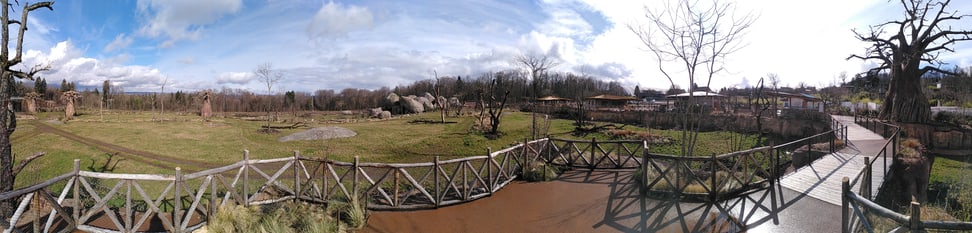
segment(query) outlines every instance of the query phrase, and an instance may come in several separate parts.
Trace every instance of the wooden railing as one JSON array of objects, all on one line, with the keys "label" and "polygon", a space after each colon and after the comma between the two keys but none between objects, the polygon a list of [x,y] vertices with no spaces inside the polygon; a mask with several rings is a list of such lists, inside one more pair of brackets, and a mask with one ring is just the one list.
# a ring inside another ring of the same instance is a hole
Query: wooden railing
[{"label": "wooden railing", "polygon": [[598,141],[594,138],[589,141],[581,140],[558,139],[550,138],[544,145],[547,153],[544,161],[552,164],[579,168],[602,169],[629,169],[638,168],[641,164],[640,158],[646,151],[647,146],[644,145],[643,141],[632,140]]},{"label": "wooden railing", "polygon": [[[699,159],[650,154],[646,142],[628,141],[582,141],[559,139],[541,139],[522,143],[497,151],[488,151],[484,155],[442,161],[436,157],[432,162],[399,164],[361,162],[356,158],[351,162],[302,157],[296,152],[290,157],[252,161],[245,150],[241,162],[185,175],[178,167],[172,175],[99,173],[80,170],[80,161],[75,159],[73,171],[29,187],[0,194],[0,201],[16,201],[16,209],[11,217],[0,220],[0,231],[17,232],[31,230],[68,232],[73,230],[111,232],[139,232],[153,230],[188,232],[203,226],[224,205],[256,205],[291,200],[319,203],[358,197],[372,210],[404,210],[434,208],[466,202],[489,196],[501,189],[534,165],[551,165],[598,169],[636,168],[640,166],[666,173],[662,168],[672,164],[693,168],[698,167],[730,174],[719,179],[708,179],[708,195],[722,197],[724,193],[712,191],[730,182],[759,184],[778,176],[781,167],[780,152],[795,144],[786,144],[774,147],[764,147]],[[834,138],[833,131],[794,142],[823,142],[824,137]],[[682,192],[685,186],[675,180],[670,182]],[[702,181],[704,177],[693,173],[689,180]]]},{"label": "wooden railing", "polygon": [[[719,155],[703,156],[682,156],[658,154],[645,152],[643,155],[642,172],[639,177],[645,185],[645,190],[650,193],[661,195],[677,195],[703,201],[716,201],[739,196],[753,190],[757,190],[775,183],[784,174],[785,170],[792,162],[792,154],[799,149],[808,152],[814,150],[814,143],[827,143],[829,153],[835,152],[837,148],[835,144],[836,139],[842,138],[846,141],[846,128],[835,121],[834,126],[838,128],[780,145],[761,147]],[[644,147],[648,147],[647,142]]]},{"label": "wooden railing", "polygon": [[[200,227],[224,205],[257,205],[296,199],[309,202],[324,203],[337,199],[347,199],[353,196],[363,197],[368,209],[413,209],[432,208],[466,202],[491,195],[519,176],[531,163],[549,161],[551,157],[569,157],[546,152],[548,138],[523,143],[484,155],[441,161],[437,157],[433,162],[405,164],[363,163],[356,158],[352,163],[316,158],[301,157],[296,151],[292,157],[263,160],[250,160],[248,151],[244,151],[243,160],[234,164],[184,175],[179,167],[172,175],[99,173],[80,170],[80,161],[75,159],[73,171],[29,187],[0,194],[0,201],[15,200],[18,206],[10,218],[0,220],[0,229],[4,232],[19,232],[26,229],[67,232],[74,230],[102,232],[137,232],[149,230],[162,230],[170,232],[188,232]],[[148,222],[156,222],[163,229],[148,229]]]},{"label": "wooden railing", "polygon": [[[921,220],[921,204],[917,202],[911,202],[909,207],[912,214],[911,216],[898,213],[873,202],[875,197],[872,188],[872,175],[873,165],[877,160],[866,156],[864,160],[865,166],[852,180],[847,177],[843,178],[842,183],[841,228],[843,232],[902,232],[953,231],[972,231],[972,222],[939,221],[935,220]],[[882,157],[887,169],[887,157],[892,157],[892,162],[896,161],[898,142],[901,132],[898,126],[879,121],[873,118],[862,116],[855,116],[855,122],[873,132],[881,135],[887,139],[881,151],[875,154],[875,158]],[[855,193],[852,188],[860,181],[859,190]],[[891,156],[887,155],[889,146],[891,150]],[[888,177],[889,171],[885,169],[885,177]]]}]

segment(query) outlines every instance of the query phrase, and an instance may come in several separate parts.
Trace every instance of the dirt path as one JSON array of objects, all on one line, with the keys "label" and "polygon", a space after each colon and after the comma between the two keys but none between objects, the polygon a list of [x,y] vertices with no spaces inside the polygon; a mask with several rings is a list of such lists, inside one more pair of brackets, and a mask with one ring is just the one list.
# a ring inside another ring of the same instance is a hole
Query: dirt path
[{"label": "dirt path", "polygon": [[202,170],[208,168],[213,168],[223,165],[178,158],[169,156],[165,156],[149,152],[141,151],[128,148],[109,143],[94,139],[81,136],[59,129],[37,121],[30,121],[29,123],[36,127],[34,130],[37,134],[44,133],[51,133],[86,145],[95,147],[107,153],[118,153],[119,156],[156,167],[167,169],[175,169],[175,167],[181,167],[184,171],[189,172]]}]

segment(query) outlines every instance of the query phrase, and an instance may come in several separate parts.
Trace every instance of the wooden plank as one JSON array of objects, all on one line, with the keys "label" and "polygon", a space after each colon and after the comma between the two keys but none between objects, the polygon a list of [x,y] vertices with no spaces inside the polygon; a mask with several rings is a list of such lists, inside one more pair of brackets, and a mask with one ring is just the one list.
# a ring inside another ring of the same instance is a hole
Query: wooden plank
[{"label": "wooden plank", "polygon": [[112,173],[102,173],[94,172],[80,171],[79,174],[81,176],[93,178],[104,179],[111,179],[122,180],[126,179],[131,180],[138,180],[161,181],[174,181],[176,177],[168,175],[148,174],[134,174]]},{"label": "wooden plank", "polygon": [[0,200],[6,200],[24,195],[42,189],[55,183],[64,180],[72,178],[75,175],[72,173],[67,173],[34,185],[32,185],[22,189],[1,193],[0,194]]}]

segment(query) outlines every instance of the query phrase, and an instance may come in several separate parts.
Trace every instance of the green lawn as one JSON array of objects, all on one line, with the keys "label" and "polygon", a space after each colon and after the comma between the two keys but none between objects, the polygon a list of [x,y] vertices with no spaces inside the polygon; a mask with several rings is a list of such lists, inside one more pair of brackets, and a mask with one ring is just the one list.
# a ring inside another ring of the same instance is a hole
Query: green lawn
[{"label": "green lawn", "polygon": [[[107,156],[95,148],[49,133],[33,135],[31,121],[39,122],[84,137],[127,148],[165,156],[218,165],[230,164],[241,160],[244,149],[249,150],[251,158],[258,159],[278,158],[292,155],[295,150],[308,157],[325,157],[349,162],[357,155],[365,162],[428,162],[436,156],[445,159],[487,154],[487,148],[498,150],[523,141],[530,136],[531,117],[529,113],[510,111],[505,114],[500,129],[504,136],[491,141],[473,128],[476,117],[447,117],[448,124],[426,123],[440,119],[437,112],[413,115],[382,121],[358,118],[352,123],[326,123],[339,119],[356,118],[351,116],[314,115],[301,118],[309,127],[338,126],[354,130],[358,135],[354,137],[325,140],[278,142],[277,138],[306,129],[287,129],[278,134],[264,134],[257,131],[264,121],[250,121],[234,117],[214,118],[212,122],[205,122],[195,115],[166,113],[166,122],[153,121],[159,115],[148,112],[108,112],[102,116],[98,111],[88,112],[65,124],[51,123],[60,115],[44,112],[37,120],[21,120],[15,135],[14,152],[20,158],[43,150],[48,154],[27,167],[38,171],[36,178],[18,180],[18,184],[32,180],[41,180],[70,171],[75,158],[82,160],[82,170],[89,165],[103,163]],[[724,132],[709,132],[700,134],[696,155],[720,154],[730,152],[730,138],[741,138],[739,134]],[[583,136],[574,136],[570,133],[574,127],[571,120],[551,120],[549,134],[561,138],[610,140],[608,134],[594,133]],[[114,172],[125,173],[151,173],[172,174],[171,169],[165,169],[124,159]],[[653,130],[651,134],[664,135],[675,139],[675,144],[651,146],[651,151],[657,153],[678,154],[680,131]],[[743,137],[745,145],[753,145],[756,141],[749,137]],[[646,129],[626,125],[625,130],[642,131]],[[292,115],[280,114],[291,121]],[[274,125],[288,125],[283,122]]]},{"label": "green lawn", "polygon": [[929,179],[930,193],[929,201],[933,202],[932,204],[946,209],[952,216],[962,221],[972,221],[972,172],[972,157],[968,156],[950,157],[952,156],[939,156],[935,158]]}]

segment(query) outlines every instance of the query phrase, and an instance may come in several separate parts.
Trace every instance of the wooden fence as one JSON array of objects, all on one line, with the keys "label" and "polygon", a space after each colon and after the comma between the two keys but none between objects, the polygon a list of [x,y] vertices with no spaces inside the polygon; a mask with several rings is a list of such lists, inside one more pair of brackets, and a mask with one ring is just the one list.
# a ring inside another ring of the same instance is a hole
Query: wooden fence
[{"label": "wooden fence", "polygon": [[846,141],[846,128],[834,120],[835,129],[776,146],[766,146],[719,155],[689,157],[651,153],[644,153],[641,166],[643,171],[639,177],[644,184],[647,192],[658,195],[678,195],[689,198],[689,200],[716,201],[737,197],[754,190],[758,190],[774,183],[783,176],[786,168],[791,165],[793,152],[800,151],[807,153],[814,150],[814,144],[824,143],[828,145],[827,152],[832,153],[836,151],[835,139],[842,139]]},{"label": "wooden fence", "polygon": [[[950,231],[972,231],[972,222],[939,221],[935,220],[921,220],[921,204],[917,202],[910,202],[910,208],[911,216],[901,214],[875,203],[872,187],[872,170],[874,163],[879,160],[865,157],[865,166],[852,180],[847,177],[843,178],[842,183],[841,228],[843,232],[907,232]],[[855,122],[873,132],[881,135],[887,139],[881,151],[876,154],[875,158],[882,157],[886,167],[888,157],[892,157],[892,162],[897,161],[897,154],[898,140],[902,132],[898,126],[865,116],[855,116]],[[852,189],[859,181],[861,184],[857,193]],[[888,169],[885,169],[885,177],[889,177]],[[887,156],[890,148],[891,156]]]},{"label": "wooden fence", "polygon": [[[250,160],[248,152],[244,152],[243,160],[233,164],[185,175],[178,167],[173,175],[98,173],[80,170],[80,160],[74,160],[74,171],[26,188],[0,194],[0,201],[15,200],[18,204],[13,216],[0,222],[2,232],[16,232],[34,230],[68,232],[74,230],[101,232],[136,232],[152,230],[162,230],[172,232],[188,232],[200,227],[225,204],[256,205],[295,199],[323,204],[334,199],[347,199],[354,195],[364,197],[369,210],[434,208],[466,202],[491,195],[515,179],[532,163],[548,161],[550,157],[571,157],[547,153],[548,138],[523,143],[484,155],[441,161],[437,157],[433,162],[405,164],[363,163],[356,158],[352,163],[315,158],[302,157],[295,152],[292,157],[263,160]],[[150,222],[160,225],[162,229],[149,229]]]},{"label": "wooden fence", "polygon": [[[646,142],[549,139],[528,141],[497,151],[487,151],[485,155],[440,161],[437,156],[432,162],[399,164],[361,162],[356,158],[351,162],[302,157],[296,152],[290,157],[252,161],[244,150],[243,161],[199,172],[184,174],[178,167],[173,175],[98,173],[80,170],[80,160],[75,160],[73,171],[25,188],[0,194],[0,200],[17,202],[15,213],[7,219],[0,219],[0,228],[5,232],[17,232],[33,230],[67,232],[75,230],[102,232],[134,232],[151,231],[188,232],[203,226],[223,205],[256,205],[292,200],[320,203],[362,196],[368,208],[374,210],[407,210],[433,208],[467,202],[492,195],[532,167],[548,165],[595,169],[624,169],[642,167],[666,174],[664,167],[707,167],[710,171],[729,173],[728,177],[709,183],[708,195],[721,196],[714,190],[729,181],[745,183],[758,179],[758,184],[777,176],[785,161],[786,150],[834,138],[836,130],[774,147],[764,147],[707,158],[689,158],[650,154]],[[704,177],[694,174],[690,180],[702,181]],[[678,181],[666,181],[681,187]]]}]

